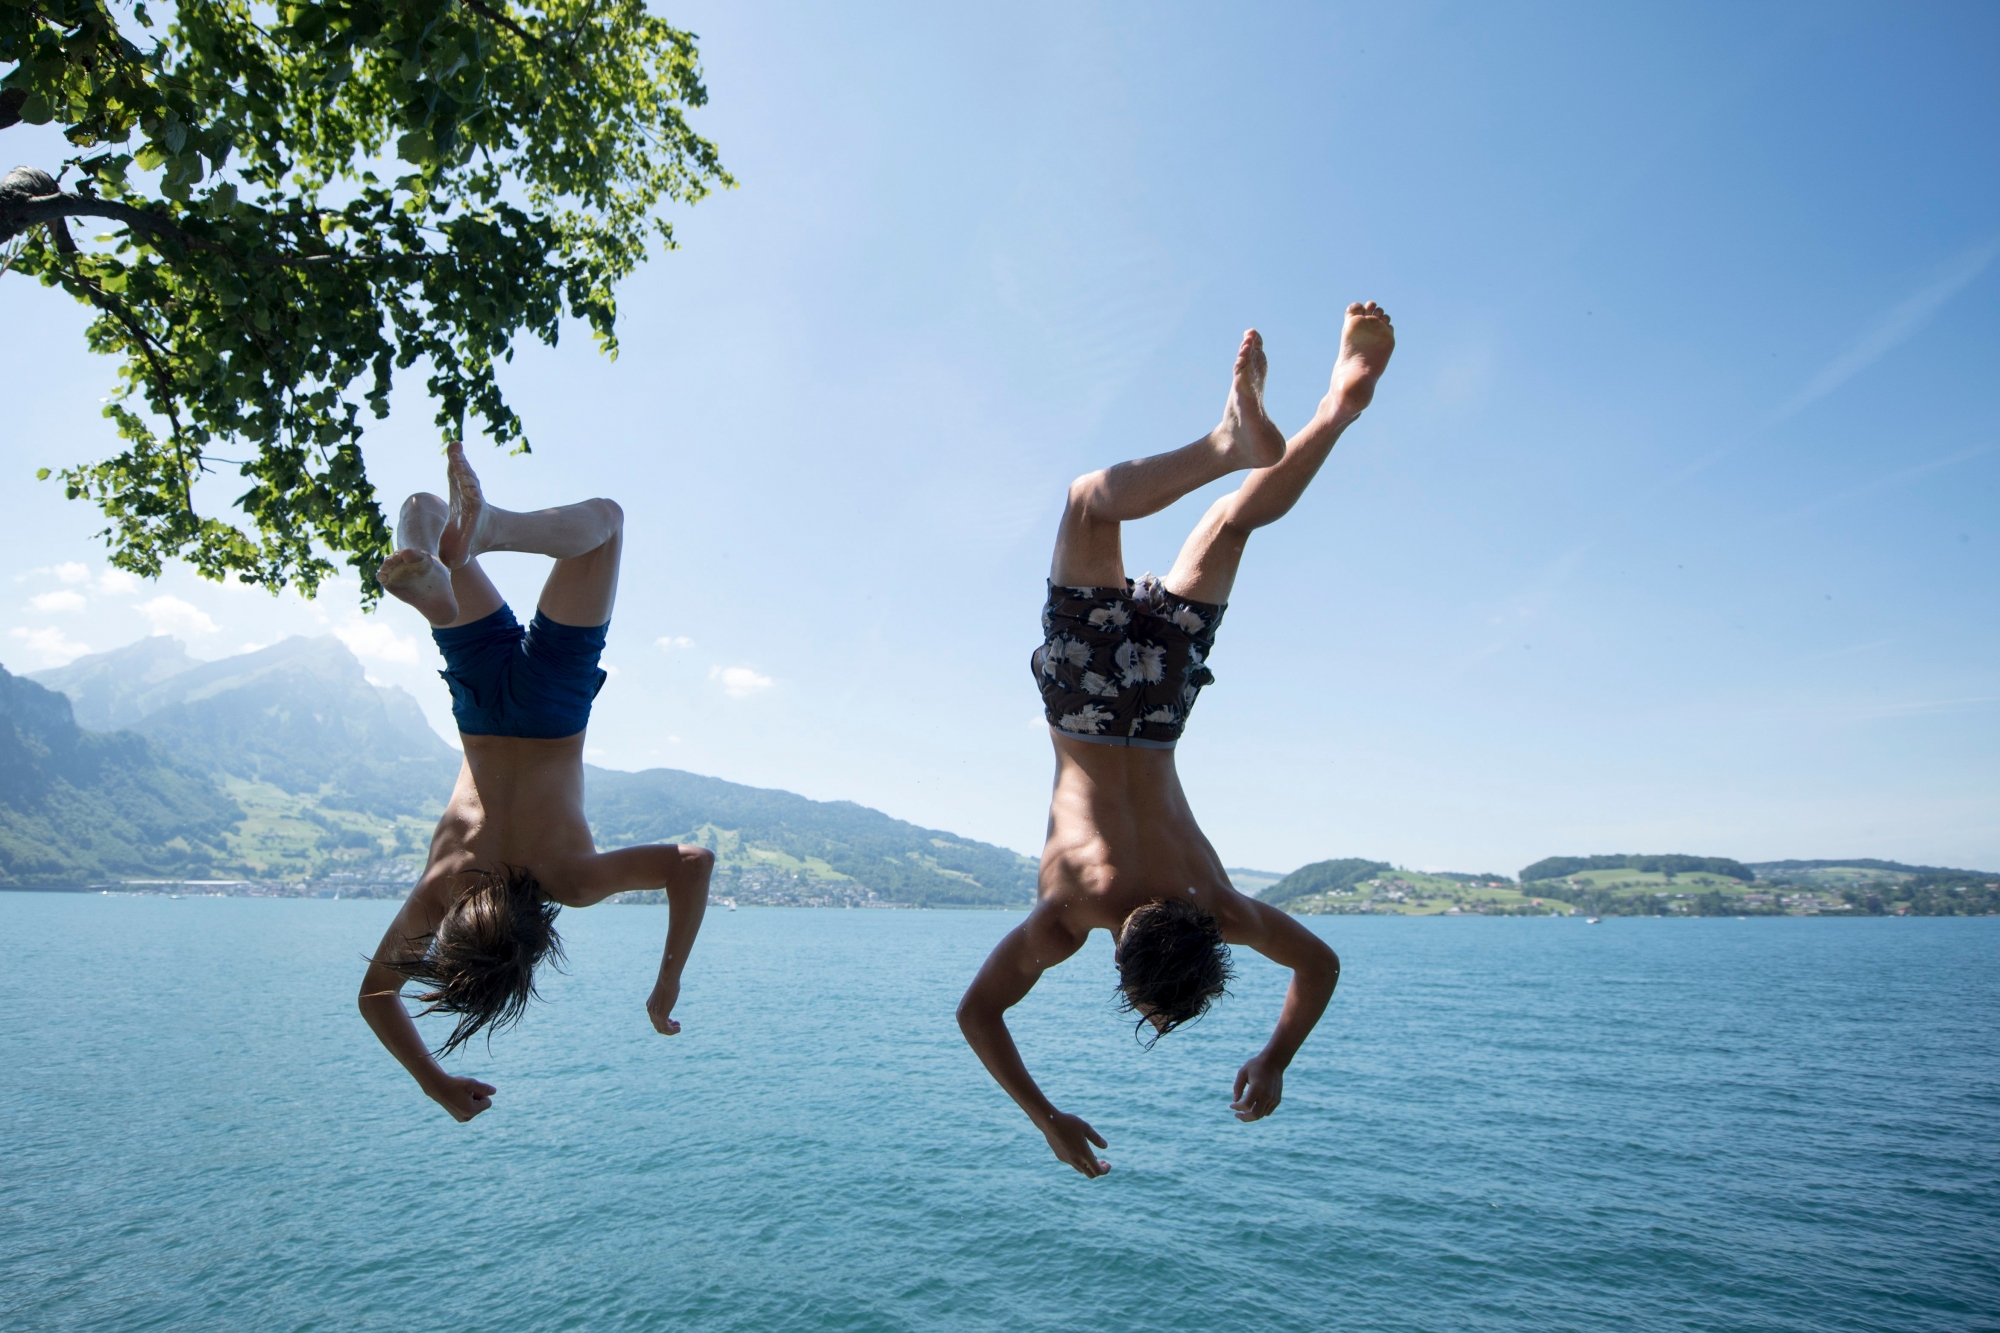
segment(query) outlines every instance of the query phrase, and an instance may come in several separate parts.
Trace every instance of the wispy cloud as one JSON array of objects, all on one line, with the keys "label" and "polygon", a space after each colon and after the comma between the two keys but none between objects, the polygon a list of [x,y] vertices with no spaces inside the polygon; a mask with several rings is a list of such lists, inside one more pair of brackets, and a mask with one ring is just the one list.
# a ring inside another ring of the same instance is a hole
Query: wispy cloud
[{"label": "wispy cloud", "polygon": [[419,649],[415,640],[399,634],[389,625],[379,620],[356,619],[335,629],[334,633],[358,658],[417,665],[420,661]]},{"label": "wispy cloud", "polygon": [[29,604],[37,611],[47,613],[73,612],[83,610],[87,604],[85,598],[73,591],[62,589],[32,596]]},{"label": "wispy cloud", "polygon": [[772,688],[775,683],[773,679],[750,668],[741,666],[724,667],[717,665],[710,668],[709,679],[718,681],[726,694],[733,698],[745,698]]},{"label": "wispy cloud", "polygon": [[1838,720],[1861,722],[1940,714],[1989,705],[2000,701],[2000,696],[1986,695],[1939,699],[1875,702],[1849,705],[1832,710]]},{"label": "wispy cloud", "polygon": [[1861,337],[1849,349],[1829,362],[1771,416],[1769,425],[1785,421],[1831,393],[1926,326],[1952,297],[1979,277],[2000,253],[2000,238],[1965,251],[1947,265],[1935,279],[1892,309],[1880,323]]},{"label": "wispy cloud", "polygon": [[1764,526],[1776,526],[1814,515],[1833,507],[1895,485],[1907,482],[1993,452],[1998,446],[1991,443],[1973,446],[1936,458],[1888,472],[1854,486],[1812,501],[1802,506],[1771,517]]},{"label": "wispy cloud", "polygon": [[149,621],[154,635],[203,635],[217,632],[218,627],[210,616],[184,600],[163,594],[134,608]]},{"label": "wispy cloud", "polygon": [[691,647],[694,641],[686,636],[662,636],[656,639],[656,646],[664,651],[671,651]]},{"label": "wispy cloud", "polygon": [[47,628],[32,630],[17,628],[11,631],[13,637],[22,641],[33,651],[39,654],[47,666],[62,666],[93,651],[88,645],[68,639],[61,629]]},{"label": "wispy cloud", "polygon": [[59,565],[35,567],[14,576],[12,581],[19,583],[36,577],[51,576],[66,584],[85,583],[90,577],[89,566],[80,562],[67,562]]}]

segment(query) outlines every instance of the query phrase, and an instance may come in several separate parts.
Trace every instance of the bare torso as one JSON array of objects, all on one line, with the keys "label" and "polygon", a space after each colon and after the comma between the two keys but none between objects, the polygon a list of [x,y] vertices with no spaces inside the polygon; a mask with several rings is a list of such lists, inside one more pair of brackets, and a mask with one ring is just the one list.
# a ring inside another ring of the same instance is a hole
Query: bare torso
[{"label": "bare torso", "polygon": [[1077,742],[1053,733],[1057,770],[1040,870],[1036,916],[1056,920],[1078,939],[1097,927],[1117,932],[1129,913],[1159,897],[1186,895],[1217,918],[1227,939],[1240,916],[1241,896],[1233,889],[1216,853],[1198,826],[1179,781],[1173,751]]},{"label": "bare torso", "polygon": [[582,733],[559,739],[461,735],[465,756],[455,787],[435,831],[423,880],[426,886],[474,868],[517,867],[530,871],[553,902],[578,906],[573,888],[576,865],[595,851],[583,807]]}]

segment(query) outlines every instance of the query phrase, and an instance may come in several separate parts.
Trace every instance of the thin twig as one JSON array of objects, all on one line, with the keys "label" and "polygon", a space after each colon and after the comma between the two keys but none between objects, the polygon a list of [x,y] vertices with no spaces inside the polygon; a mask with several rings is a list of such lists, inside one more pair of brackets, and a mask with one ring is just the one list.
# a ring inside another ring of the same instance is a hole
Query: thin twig
[{"label": "thin twig", "polygon": [[192,504],[191,491],[187,478],[188,466],[172,379],[156,353],[154,340],[133,317],[83,274],[76,275],[90,301],[119,322],[132,335],[153,371],[163,408],[172,427],[173,445],[180,477],[184,508],[190,517],[198,517]]},{"label": "thin twig", "polygon": [[[526,29],[503,12],[494,10],[481,0],[460,0],[465,7],[510,30],[541,54],[551,54],[544,39]],[[557,59],[574,74],[581,74],[581,64],[574,56],[566,52],[556,52]]]}]

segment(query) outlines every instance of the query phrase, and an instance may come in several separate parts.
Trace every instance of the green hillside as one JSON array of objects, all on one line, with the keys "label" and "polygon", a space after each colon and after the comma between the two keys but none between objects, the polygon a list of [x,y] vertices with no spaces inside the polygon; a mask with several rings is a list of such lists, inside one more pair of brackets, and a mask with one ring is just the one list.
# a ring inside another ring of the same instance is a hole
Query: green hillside
[{"label": "green hillside", "polygon": [[460,764],[459,754],[430,729],[414,699],[402,690],[370,685],[360,663],[337,637],[289,638],[271,647],[207,663],[190,658],[176,640],[156,636],[35,675],[34,680],[71,695],[80,716],[135,730],[183,769],[205,773],[233,800],[243,815],[227,833],[217,873],[285,884],[312,883],[348,892],[399,891],[414,879]]},{"label": "green hillside", "polygon": [[[115,857],[62,856],[91,818],[80,813],[66,825],[34,824],[17,801],[0,793],[24,864],[43,865],[52,883],[124,878],[240,876],[278,892],[402,893],[421,870],[431,830],[456,777],[462,757],[431,730],[413,697],[368,683],[360,663],[337,638],[290,638],[269,648],[209,663],[195,662],[174,639],[151,638],[35,676],[40,683],[67,693],[82,714],[138,733],[106,738],[77,731],[63,697],[22,679],[20,686],[57,705],[82,747],[147,755],[172,780],[191,784],[225,814],[190,826],[202,852],[175,850],[175,820],[166,814],[128,829]],[[700,843],[718,852],[717,896],[767,903],[969,906],[1025,905],[1034,899],[1035,863],[1011,851],[900,821],[851,802],[824,802],[670,770],[628,773],[588,768],[585,812],[602,847],[658,840]]]},{"label": "green hillside", "polygon": [[1429,873],[1399,869],[1387,862],[1348,858],[1312,863],[1279,880],[1260,895],[1263,900],[1301,915],[1338,914],[1455,915],[1471,914],[1560,914],[1569,909],[1497,874]]},{"label": "green hillside", "polygon": [[[415,700],[404,691],[370,685],[359,661],[336,637],[290,638],[262,650],[189,667],[154,683],[125,706],[140,715],[124,723],[188,765],[312,800],[322,808],[359,812],[392,821],[400,815],[436,818],[460,767],[459,754],[431,730]],[[97,656],[66,669],[71,672],[88,663],[101,669],[122,654],[133,654],[133,667],[157,667],[159,653],[133,653],[153,640]]]},{"label": "green hillside", "polygon": [[208,878],[229,867],[228,833],[243,813],[210,779],[167,762],[145,739],[128,732],[102,736],[76,727],[67,697],[0,669],[0,886],[72,885],[111,878]]},{"label": "green hillside", "polygon": [[1521,882],[1564,879],[1581,873],[1603,871],[1630,871],[1659,874],[1670,880],[1677,875],[1704,875],[1748,882],[1756,877],[1751,868],[1730,858],[1667,854],[1633,855],[1627,853],[1576,857],[1548,857],[1525,868],[1520,873]]},{"label": "green hillside", "polygon": [[668,841],[698,843],[718,851],[717,893],[799,901],[864,902],[869,895],[886,902],[930,906],[1010,906],[1031,904],[1035,893],[1037,863],[1012,851],[901,821],[851,802],[818,802],[781,790],[754,788],[675,770],[659,769],[630,773],[592,768],[587,773],[586,811],[601,847]]},{"label": "green hillside", "polygon": [[1393,868],[1392,864],[1357,858],[1344,858],[1313,863],[1290,873],[1266,889],[1261,896],[1263,900],[1279,906],[1289,906],[1307,899],[1342,894],[1364,880]]}]

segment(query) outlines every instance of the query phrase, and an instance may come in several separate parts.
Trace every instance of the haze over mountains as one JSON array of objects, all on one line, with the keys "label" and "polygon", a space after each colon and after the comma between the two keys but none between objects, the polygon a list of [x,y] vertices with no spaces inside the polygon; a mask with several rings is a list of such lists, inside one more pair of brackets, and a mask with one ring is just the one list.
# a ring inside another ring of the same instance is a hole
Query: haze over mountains
[{"label": "haze over mountains", "polygon": [[[403,689],[373,685],[345,643],[332,636],[294,639],[212,663],[194,660],[174,638],[153,637],[23,678],[0,669],[0,886],[78,886],[140,880],[243,879],[293,892],[400,894],[413,882],[461,761]],[[586,766],[586,810],[600,847],[659,841],[697,842],[718,852],[715,894],[755,902],[837,905],[1025,906],[1034,899],[1036,863],[1010,850],[907,823],[849,801],[823,802],[665,768],[630,773]],[[1237,887],[1292,910],[1554,911],[1558,902],[1596,912],[1751,911],[1762,893],[1773,906],[1839,900],[1860,911],[2000,911],[2000,881],[1986,873],[1867,860],[1742,863],[1717,857],[1600,855],[1545,858],[1518,875],[1420,873],[1357,857],[1313,863],[1287,874],[1232,868]]]},{"label": "haze over mountains", "polygon": [[[23,678],[0,671],[0,884],[70,885],[145,878],[243,878],[367,892],[399,892],[415,878],[433,823],[456,778],[461,756],[429,727],[413,697],[398,688],[374,686],[346,645],[331,637],[291,639],[215,662],[198,662],[172,638],[154,637]],[[1020,905],[1033,900],[1034,863],[1009,850],[922,828],[849,802],[825,802],[671,770],[625,773],[588,767],[586,809],[601,847],[648,841],[700,842],[718,850],[717,893],[769,901],[975,906]]]}]

